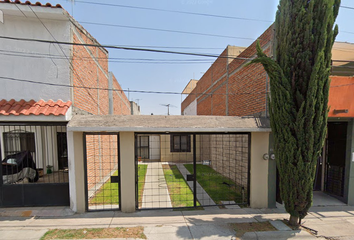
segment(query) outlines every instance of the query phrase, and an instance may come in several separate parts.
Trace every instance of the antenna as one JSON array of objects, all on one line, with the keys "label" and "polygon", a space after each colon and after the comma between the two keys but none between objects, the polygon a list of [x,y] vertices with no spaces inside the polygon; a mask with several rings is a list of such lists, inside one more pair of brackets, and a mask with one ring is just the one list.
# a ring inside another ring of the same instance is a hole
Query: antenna
[{"label": "antenna", "polygon": [[167,107],[168,110],[167,115],[170,115],[169,110],[170,106],[173,107],[177,107],[171,104],[161,104],[159,105]]},{"label": "antenna", "polygon": [[136,100],[138,105],[139,105],[139,101],[144,99],[135,99],[135,102]]}]

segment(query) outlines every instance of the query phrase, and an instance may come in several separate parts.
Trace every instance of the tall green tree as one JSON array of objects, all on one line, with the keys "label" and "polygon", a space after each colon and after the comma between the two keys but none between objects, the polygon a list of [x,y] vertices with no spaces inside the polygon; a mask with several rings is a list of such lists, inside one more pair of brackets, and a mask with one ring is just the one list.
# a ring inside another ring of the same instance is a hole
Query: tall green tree
[{"label": "tall green tree", "polygon": [[328,99],[330,82],[329,78],[331,65],[331,50],[339,28],[334,25],[340,5],[340,0],[280,0],[275,23],[275,60],[269,58],[263,53],[259,44],[257,46],[258,57],[250,63],[261,63],[270,77],[270,91],[269,104],[271,125],[275,143],[274,149],[280,178],[280,191],[286,210],[290,215],[290,225],[298,225],[306,215],[312,204],[313,188],[317,160],[320,155],[326,135],[328,110]]}]

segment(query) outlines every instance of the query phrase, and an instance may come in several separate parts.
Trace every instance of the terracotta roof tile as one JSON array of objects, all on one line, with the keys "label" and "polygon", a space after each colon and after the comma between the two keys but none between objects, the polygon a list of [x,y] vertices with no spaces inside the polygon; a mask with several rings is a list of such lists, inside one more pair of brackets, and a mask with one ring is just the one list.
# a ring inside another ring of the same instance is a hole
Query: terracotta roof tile
[{"label": "terracotta roof tile", "polygon": [[58,116],[61,115],[65,115],[67,111],[71,105],[71,101],[65,102],[59,100],[55,102],[52,100],[47,101],[41,100],[37,102],[33,100],[27,101],[24,100],[16,101],[13,98],[9,101],[2,99],[0,102],[0,115],[17,115],[15,116],[22,115],[43,115],[47,116],[52,115]]},{"label": "terracotta roof tile", "polygon": [[56,4],[55,6],[49,3],[43,4],[39,2],[33,3],[29,1],[23,2],[22,2],[19,0],[12,1],[10,0],[1,0],[0,3],[8,3],[24,5],[39,6],[44,7],[57,8],[61,8],[63,7],[59,4]]}]

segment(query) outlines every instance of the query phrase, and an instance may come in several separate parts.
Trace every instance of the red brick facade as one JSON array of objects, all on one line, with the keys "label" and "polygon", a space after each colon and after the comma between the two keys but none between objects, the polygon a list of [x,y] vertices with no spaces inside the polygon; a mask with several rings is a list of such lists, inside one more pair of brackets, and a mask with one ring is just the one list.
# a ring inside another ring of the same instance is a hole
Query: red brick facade
[{"label": "red brick facade", "polygon": [[[73,106],[92,114],[97,115],[105,115],[109,114],[109,97],[108,84],[109,80],[108,63],[108,52],[102,47],[81,46],[75,45],[73,46],[72,63],[73,63],[72,76],[74,88],[73,89]],[[130,104],[115,77],[113,75],[113,114],[120,115],[131,115]],[[99,43],[82,28],[74,26],[72,31],[73,37],[73,42],[81,44],[85,43],[98,45]]]},{"label": "red brick facade", "polygon": [[223,115],[238,116],[255,115],[260,114],[264,115],[266,111],[266,103],[268,88],[268,80],[267,75],[263,68],[260,64],[255,64],[250,66],[246,66],[252,58],[256,57],[256,42],[259,41],[264,52],[270,57],[272,50],[273,38],[274,30],[272,25],[260,36],[258,40],[253,43],[239,55],[231,61],[229,51],[230,47],[226,48],[223,52],[202,77],[198,82],[196,88],[187,97],[182,103],[182,112],[197,98],[197,115]]},{"label": "red brick facade", "polygon": [[[72,49],[72,61],[73,67],[72,71],[73,89],[73,106],[89,114],[100,115],[109,115],[109,82],[110,74],[108,70],[108,52],[102,47],[80,46],[74,45]],[[117,135],[87,135],[86,139],[87,183],[89,197],[93,197],[96,191],[101,188],[104,183],[110,180],[110,176],[114,174],[118,169],[118,156]],[[131,115],[131,107],[128,99],[114,75],[112,73],[113,87],[112,95],[113,101],[113,115]],[[81,44],[85,43],[89,44],[100,45],[95,39],[81,27],[73,26],[72,32],[73,38],[73,42]]]}]

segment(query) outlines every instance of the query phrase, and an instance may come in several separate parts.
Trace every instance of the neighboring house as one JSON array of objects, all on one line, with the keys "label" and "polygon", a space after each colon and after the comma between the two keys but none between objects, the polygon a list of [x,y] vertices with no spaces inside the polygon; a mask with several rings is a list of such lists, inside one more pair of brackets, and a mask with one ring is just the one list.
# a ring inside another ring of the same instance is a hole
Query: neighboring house
[{"label": "neighboring house", "polygon": [[[66,126],[73,115],[132,115],[131,105],[112,72],[108,68],[108,51],[59,5],[55,5],[5,0],[0,2],[0,56],[1,75],[0,80],[0,148],[1,159],[11,156],[3,162],[0,183],[0,206],[32,206],[55,205],[69,205],[69,185],[68,172],[71,168],[67,153],[67,131]],[[28,150],[35,163],[39,178],[35,181],[34,176],[23,175],[29,167],[24,164],[15,161],[16,156],[11,155]],[[103,170],[94,165],[87,171],[94,171],[97,178],[92,180],[93,184],[101,180],[106,174]],[[17,184],[3,184],[10,178],[18,178]],[[97,144],[108,144],[104,138],[97,137]],[[52,41],[52,43],[33,41],[37,39]],[[91,44],[94,46],[82,46],[74,44]],[[69,44],[58,44],[54,42],[64,42]]]},{"label": "neighboring house", "polygon": [[[194,88],[190,88],[187,96],[181,105],[182,115],[208,115],[231,116],[269,116],[268,104],[269,84],[269,78],[261,64],[246,65],[256,56],[256,40],[234,59],[227,58],[230,54],[230,46],[228,46],[197,83],[193,80],[187,86],[193,84]],[[329,113],[328,134],[322,156],[319,160],[314,186],[315,190],[322,191],[350,205],[354,205],[354,170],[352,166],[354,147],[354,100],[353,96],[354,88],[353,54],[354,44],[335,42],[332,52],[332,65],[331,82],[329,98]],[[272,25],[258,39],[263,51],[272,58],[274,49],[274,29]],[[270,206],[275,206],[276,191],[275,162],[270,159],[270,167],[269,192],[271,201]],[[277,190],[277,197],[280,202],[279,194]],[[271,146],[269,152],[273,152]]]}]

